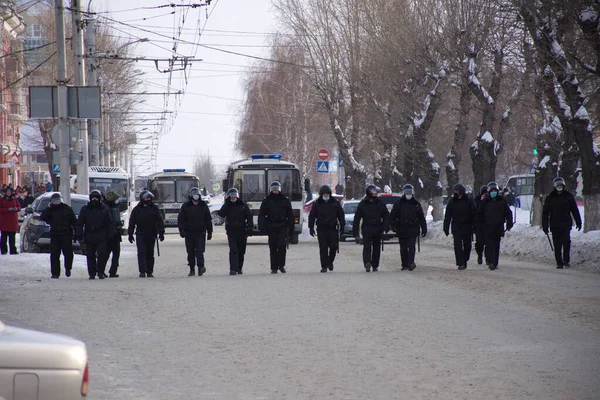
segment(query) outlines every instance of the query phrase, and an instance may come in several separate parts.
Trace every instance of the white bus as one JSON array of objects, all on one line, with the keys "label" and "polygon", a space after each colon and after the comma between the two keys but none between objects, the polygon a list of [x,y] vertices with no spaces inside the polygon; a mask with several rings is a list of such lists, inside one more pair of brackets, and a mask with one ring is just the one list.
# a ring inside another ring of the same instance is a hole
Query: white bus
[{"label": "white bus", "polygon": [[164,169],[163,172],[154,173],[147,177],[147,187],[153,193],[154,197],[153,201],[160,209],[166,226],[177,227],[177,218],[182,205],[188,201],[190,188],[199,187],[199,180],[197,176],[190,173],[185,172],[185,169]]},{"label": "white bus", "polygon": [[535,175],[533,174],[524,174],[520,175],[516,175],[509,177],[507,182],[503,188],[509,188],[513,194],[517,202],[517,206],[525,210],[531,210],[534,191]]},{"label": "white bus", "polygon": [[279,181],[282,185],[282,193],[289,198],[292,204],[295,227],[290,243],[297,244],[303,227],[303,214],[304,194],[302,190],[300,173],[297,165],[281,160],[281,154],[253,154],[250,158],[233,162],[229,165],[226,177],[223,181],[222,186],[224,192],[234,187],[240,192],[241,199],[246,202],[252,211],[253,217],[253,234],[260,235],[261,233],[258,229],[258,214],[262,200],[268,195],[268,188],[271,181]]}]

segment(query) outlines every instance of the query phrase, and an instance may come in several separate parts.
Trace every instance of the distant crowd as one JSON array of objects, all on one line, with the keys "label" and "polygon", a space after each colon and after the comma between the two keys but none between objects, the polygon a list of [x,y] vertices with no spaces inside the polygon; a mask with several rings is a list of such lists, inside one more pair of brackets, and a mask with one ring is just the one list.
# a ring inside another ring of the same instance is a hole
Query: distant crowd
[{"label": "distant crowd", "polygon": [[31,185],[26,185],[22,186],[18,185],[15,189],[11,184],[0,184],[1,188],[1,195],[4,196],[9,188],[17,200],[20,204],[21,208],[24,208],[32,204],[35,198],[46,192],[52,192],[54,189],[53,185],[50,181],[45,184],[38,184],[35,182]]}]

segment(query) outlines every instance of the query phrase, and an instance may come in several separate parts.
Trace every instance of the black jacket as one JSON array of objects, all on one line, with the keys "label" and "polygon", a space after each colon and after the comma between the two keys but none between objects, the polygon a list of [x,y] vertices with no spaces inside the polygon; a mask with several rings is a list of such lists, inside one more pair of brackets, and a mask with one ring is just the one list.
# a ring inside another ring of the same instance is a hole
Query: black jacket
[{"label": "black jacket", "polygon": [[313,204],[309,216],[308,225],[310,229],[314,229],[316,219],[316,225],[318,230],[333,230],[340,229],[337,227],[344,227],[345,223],[345,216],[342,208],[340,204],[336,199],[332,198],[328,201],[323,200],[321,195]]},{"label": "black jacket", "polygon": [[287,227],[290,233],[294,231],[294,219],[293,212],[290,200],[281,193],[277,194],[271,193],[262,201],[259,213],[258,222],[259,230],[263,232]]},{"label": "black jacket", "polygon": [[482,201],[481,206],[477,211],[477,216],[476,221],[482,225],[484,237],[492,237],[496,238],[504,236],[504,225],[506,222],[506,229],[509,230],[513,227],[513,218],[512,213],[508,204],[501,196],[495,198],[489,197]]},{"label": "black jacket", "polygon": [[469,235],[473,234],[476,217],[476,207],[474,202],[465,195],[460,198],[452,197],[449,201],[446,207],[444,221],[444,231],[449,232],[451,227],[451,234],[461,236]]},{"label": "black jacket", "polygon": [[77,235],[81,238],[82,236],[86,243],[100,243],[105,242],[110,238],[114,237],[115,233],[109,209],[100,201],[90,201],[87,205],[83,206],[79,214],[77,222]]},{"label": "black jacket", "polygon": [[353,233],[354,237],[358,237],[358,230],[360,225],[361,219],[363,220],[362,227],[362,231],[363,235],[378,235],[385,231],[389,231],[389,212],[385,204],[377,198],[365,197],[359,204],[356,211],[353,222]]},{"label": "black jacket", "polygon": [[427,226],[424,213],[421,205],[414,197],[409,200],[403,196],[395,202],[389,217],[390,221],[390,226],[396,231],[396,235],[400,238],[418,236],[420,232],[427,233]]},{"label": "black jacket", "polygon": [[183,204],[178,215],[178,225],[179,231],[185,235],[196,233],[201,234],[208,233],[212,233],[213,230],[212,221],[210,210],[205,202],[201,200],[198,200],[198,204],[194,205],[192,200],[190,200]]},{"label": "black jacket", "polygon": [[30,195],[23,197],[22,207],[24,208],[30,205],[34,202],[35,198],[32,196],[28,196]]},{"label": "black jacket", "polygon": [[111,229],[114,230],[114,234],[111,238],[119,241],[120,242],[122,241],[121,234],[123,226],[123,222],[121,219],[120,211],[117,202],[112,202],[106,201],[104,203],[109,210],[111,218]]},{"label": "black jacket", "polygon": [[76,229],[77,220],[72,208],[66,204],[62,203],[58,205],[54,205],[50,204],[41,214],[40,219],[50,225],[50,236],[60,236],[64,235],[68,236],[72,236]]},{"label": "black jacket", "polygon": [[544,203],[542,215],[542,227],[546,229],[550,228],[551,230],[558,229],[566,229],[571,230],[573,223],[572,215],[575,220],[576,226],[581,226],[582,222],[580,214],[574,197],[569,191],[563,190],[560,194],[555,188],[546,198]]},{"label": "black jacket", "polygon": [[247,232],[251,232],[253,227],[253,217],[248,205],[238,198],[234,203],[228,197],[218,213],[219,216],[226,219],[225,222],[226,231],[245,229]]},{"label": "black jacket", "polygon": [[153,203],[148,204],[140,201],[133,209],[129,219],[128,232],[129,235],[133,235],[135,230],[135,234],[154,236],[158,234],[164,234],[165,230],[163,218],[157,206]]}]

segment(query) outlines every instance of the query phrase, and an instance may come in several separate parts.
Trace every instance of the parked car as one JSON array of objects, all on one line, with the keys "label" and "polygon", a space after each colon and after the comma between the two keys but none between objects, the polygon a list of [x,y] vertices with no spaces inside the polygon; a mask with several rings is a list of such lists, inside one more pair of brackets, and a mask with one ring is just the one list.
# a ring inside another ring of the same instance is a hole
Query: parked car
[{"label": "parked car", "polygon": [[[40,219],[42,211],[47,208],[50,202],[50,198],[53,193],[49,192],[42,195],[35,199],[33,203],[25,209],[26,216],[20,228],[20,251],[32,253],[46,252],[50,252],[50,236],[49,232],[50,226]],[[71,194],[71,205],[76,216],[78,216],[81,208],[89,202],[88,196],[80,194]],[[73,244],[73,248],[77,250],[81,250],[81,244],[78,242]]]},{"label": "parked car", "polygon": [[225,219],[221,217],[216,213],[220,210],[224,203],[224,194],[223,196],[219,196],[211,198],[208,204],[212,219],[213,226],[219,226],[225,224]]},{"label": "parked car", "polygon": [[355,213],[357,208],[360,201],[358,200],[350,200],[344,202],[343,206],[343,210],[345,215],[345,224],[343,232],[340,237],[341,240],[344,241],[348,238],[353,238],[353,222]]},{"label": "parked car", "polygon": [[7,326],[0,322],[0,399],[70,400],[75,399],[83,399],[88,394],[88,362],[86,345],[80,341],[66,336]]},{"label": "parked car", "polygon": [[[378,197],[387,207],[389,212],[391,212],[394,203],[402,197],[402,193],[378,193]],[[382,240],[391,240],[395,237],[395,233],[391,230],[387,233],[382,233]],[[356,243],[361,244],[363,243],[361,229],[359,229],[359,237],[356,241]]]}]

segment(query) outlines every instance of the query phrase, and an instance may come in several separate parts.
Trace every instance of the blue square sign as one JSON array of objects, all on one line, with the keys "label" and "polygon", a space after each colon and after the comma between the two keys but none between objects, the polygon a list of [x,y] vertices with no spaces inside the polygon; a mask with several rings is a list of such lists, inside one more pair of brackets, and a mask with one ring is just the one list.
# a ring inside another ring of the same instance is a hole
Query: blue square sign
[{"label": "blue square sign", "polygon": [[327,161],[317,161],[317,172],[322,173],[329,173],[329,162]]}]

